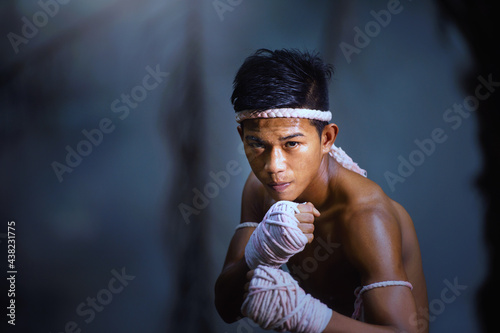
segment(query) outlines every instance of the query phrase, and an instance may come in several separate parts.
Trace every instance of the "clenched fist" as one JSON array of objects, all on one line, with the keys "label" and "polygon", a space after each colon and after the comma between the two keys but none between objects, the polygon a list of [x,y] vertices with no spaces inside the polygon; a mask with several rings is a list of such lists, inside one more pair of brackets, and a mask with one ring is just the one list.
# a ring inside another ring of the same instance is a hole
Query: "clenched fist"
[{"label": "clenched fist", "polygon": [[314,231],[314,222],[316,218],[320,216],[320,212],[316,209],[312,203],[308,202],[307,203],[298,205],[297,208],[299,211],[299,213],[296,213],[295,216],[299,222],[298,227],[304,234],[307,238],[309,243],[311,243],[314,237],[313,233]]}]

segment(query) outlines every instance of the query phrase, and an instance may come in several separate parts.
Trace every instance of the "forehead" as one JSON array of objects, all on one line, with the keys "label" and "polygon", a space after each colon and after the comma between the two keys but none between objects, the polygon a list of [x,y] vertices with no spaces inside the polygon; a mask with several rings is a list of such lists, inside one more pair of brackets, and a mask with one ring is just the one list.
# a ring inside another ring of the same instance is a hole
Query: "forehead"
[{"label": "forehead", "polygon": [[295,118],[267,118],[265,119],[249,119],[244,121],[244,128],[245,134],[250,132],[255,134],[266,135],[277,135],[281,137],[293,134],[300,133],[304,134],[306,136],[316,133],[316,128],[311,123],[309,119]]}]

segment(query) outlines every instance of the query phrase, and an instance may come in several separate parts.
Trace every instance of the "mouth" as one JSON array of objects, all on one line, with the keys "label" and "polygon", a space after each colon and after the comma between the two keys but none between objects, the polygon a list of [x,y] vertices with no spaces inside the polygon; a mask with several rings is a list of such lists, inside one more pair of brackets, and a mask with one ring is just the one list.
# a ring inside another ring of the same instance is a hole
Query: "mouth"
[{"label": "mouth", "polygon": [[269,183],[268,186],[270,188],[274,191],[280,193],[284,192],[290,185],[292,183],[288,182],[271,182],[273,183]]}]

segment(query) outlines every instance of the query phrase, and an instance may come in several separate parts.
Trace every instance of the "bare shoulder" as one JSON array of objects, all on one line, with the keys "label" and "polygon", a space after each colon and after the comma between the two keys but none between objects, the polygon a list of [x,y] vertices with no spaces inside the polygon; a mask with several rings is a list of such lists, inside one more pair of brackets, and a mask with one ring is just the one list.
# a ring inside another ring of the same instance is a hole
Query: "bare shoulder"
[{"label": "bare shoulder", "polygon": [[[372,221],[374,219],[364,219],[367,217],[374,215],[380,217],[389,222],[393,223],[398,221],[400,216],[399,212],[398,214],[399,206],[402,210],[402,207],[390,198],[382,189],[378,184],[369,179],[362,177],[356,177],[352,182],[349,178],[347,184],[344,188],[346,200],[345,210],[346,222],[350,220],[349,224],[357,223],[355,221],[359,223],[363,223],[363,221]],[[359,225],[355,227],[360,227]]]},{"label": "bare shoulder", "polygon": [[266,195],[264,187],[254,174],[253,172],[250,172],[246,182],[243,189],[241,207],[241,223],[246,222],[260,222],[264,216],[267,210],[265,208],[266,204]]},{"label": "bare shoulder", "polygon": [[[353,176],[352,178],[346,177],[344,184],[347,199],[341,214],[341,244],[347,258],[359,273],[362,285],[388,280],[409,281],[413,286],[412,292],[415,308],[424,309],[428,306],[427,291],[418,241],[413,222],[405,208],[400,204],[393,200],[375,183],[371,180]],[[372,301],[383,299],[390,300],[392,296],[386,293],[397,292],[407,293],[406,288],[392,289],[381,288],[373,291],[364,298],[366,314],[379,315],[380,304]],[[402,309],[412,302],[408,299],[403,302],[401,307],[389,307],[393,309]],[[425,324],[426,319],[419,314],[418,321]],[[419,331],[428,332],[424,324]],[[405,315],[397,315],[401,317],[408,317]]]},{"label": "bare shoulder", "polygon": [[341,221],[342,238],[345,246],[347,256],[360,273],[364,283],[386,280],[406,280],[406,275],[402,263],[402,236],[400,220],[400,216],[394,203],[377,184],[370,180],[357,178],[346,187],[346,202]]}]

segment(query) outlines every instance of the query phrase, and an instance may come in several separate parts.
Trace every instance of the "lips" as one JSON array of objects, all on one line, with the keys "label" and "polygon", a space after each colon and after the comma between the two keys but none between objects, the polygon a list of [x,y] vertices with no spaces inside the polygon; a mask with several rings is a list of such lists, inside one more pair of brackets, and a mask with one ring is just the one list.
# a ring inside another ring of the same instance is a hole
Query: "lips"
[{"label": "lips", "polygon": [[292,183],[288,182],[273,182],[268,184],[269,187],[276,192],[280,193],[285,191],[290,185]]}]

